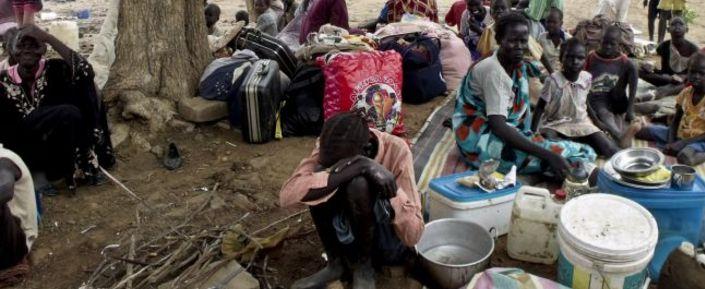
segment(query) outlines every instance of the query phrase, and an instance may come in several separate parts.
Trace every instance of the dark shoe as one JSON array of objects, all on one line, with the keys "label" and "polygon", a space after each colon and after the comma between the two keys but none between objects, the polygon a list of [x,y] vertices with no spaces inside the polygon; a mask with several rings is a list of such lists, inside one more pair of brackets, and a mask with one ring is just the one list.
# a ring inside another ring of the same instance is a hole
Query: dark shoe
[{"label": "dark shoe", "polygon": [[170,170],[174,170],[179,168],[181,167],[183,163],[183,159],[181,157],[178,149],[174,143],[170,143],[169,146],[168,151],[164,158],[163,163],[163,164],[166,168]]},{"label": "dark shoe", "polygon": [[356,268],[353,269],[353,276],[352,289],[376,289],[375,282],[375,271],[372,265],[371,261],[368,261],[361,264]]},{"label": "dark shoe", "polygon": [[41,187],[37,189],[36,188],[36,193],[40,195],[52,197],[58,195],[58,192],[54,186],[50,184],[48,184],[46,185]]},{"label": "dark shoe", "polygon": [[345,270],[342,260],[336,259],[328,263],[326,267],[310,276],[298,280],[289,288],[294,289],[325,289],[329,283],[333,282],[340,279],[342,277]]}]

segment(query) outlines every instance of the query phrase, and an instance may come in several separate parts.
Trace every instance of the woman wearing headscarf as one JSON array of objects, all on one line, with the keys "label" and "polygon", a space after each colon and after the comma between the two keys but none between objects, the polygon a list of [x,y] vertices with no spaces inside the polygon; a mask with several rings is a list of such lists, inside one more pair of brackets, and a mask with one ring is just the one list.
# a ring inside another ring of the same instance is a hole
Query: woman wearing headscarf
[{"label": "woman wearing headscarf", "polygon": [[[47,180],[65,180],[69,192],[75,190],[78,178],[94,184],[98,182],[98,166],[109,167],[114,164],[114,158],[107,128],[107,121],[93,80],[94,74],[91,65],[82,57],[53,36],[31,24],[13,34],[7,43],[10,57],[8,69],[0,72],[0,143],[19,154],[26,162],[33,174],[37,190],[46,194],[56,193]],[[48,43],[61,57],[61,59],[45,59]]]}]

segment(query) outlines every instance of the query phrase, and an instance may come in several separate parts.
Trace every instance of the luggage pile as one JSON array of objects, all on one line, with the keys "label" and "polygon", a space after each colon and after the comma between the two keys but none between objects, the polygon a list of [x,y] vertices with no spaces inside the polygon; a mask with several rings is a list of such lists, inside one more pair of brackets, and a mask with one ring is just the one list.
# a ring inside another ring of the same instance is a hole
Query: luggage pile
[{"label": "luggage pile", "polygon": [[[190,121],[213,121],[227,116],[232,126],[240,129],[244,140],[249,143],[264,143],[277,138],[292,136],[318,136],[325,120],[341,112],[354,111],[365,117],[371,128],[401,136],[405,135],[403,120],[402,103],[419,104],[427,102],[457,86],[461,70],[467,70],[470,64],[470,54],[465,55],[466,61],[458,61],[455,54],[452,67],[443,66],[448,61],[450,44],[446,35],[430,32],[426,29],[414,29],[404,33],[394,33],[384,32],[379,35],[350,35],[345,30],[328,25],[321,28],[320,32],[310,34],[307,41],[295,54],[284,42],[253,29],[243,28],[227,45],[235,52],[231,57],[216,59],[205,71],[199,87],[200,100],[186,100],[185,103],[200,102],[202,106],[213,106],[210,111],[224,113],[223,105],[227,107],[227,115],[204,117],[194,113],[182,113],[182,115],[196,115]],[[446,75],[453,79],[452,83],[446,82]]]}]

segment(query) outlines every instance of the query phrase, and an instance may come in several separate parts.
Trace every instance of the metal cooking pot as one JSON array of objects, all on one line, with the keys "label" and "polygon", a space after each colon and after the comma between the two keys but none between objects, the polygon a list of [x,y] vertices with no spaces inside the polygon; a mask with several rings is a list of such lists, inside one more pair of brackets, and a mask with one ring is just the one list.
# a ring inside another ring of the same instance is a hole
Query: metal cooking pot
[{"label": "metal cooking pot", "polygon": [[660,169],[664,162],[665,156],[658,150],[651,148],[629,148],[621,151],[614,155],[611,160],[613,168],[621,175],[631,177],[644,177]]},{"label": "metal cooking pot", "polygon": [[445,289],[457,289],[467,285],[474,275],[484,270],[488,265],[495,246],[494,239],[486,229],[476,223],[458,219],[440,219],[426,224],[424,232],[416,248],[420,255],[421,262],[425,271],[435,283]]}]

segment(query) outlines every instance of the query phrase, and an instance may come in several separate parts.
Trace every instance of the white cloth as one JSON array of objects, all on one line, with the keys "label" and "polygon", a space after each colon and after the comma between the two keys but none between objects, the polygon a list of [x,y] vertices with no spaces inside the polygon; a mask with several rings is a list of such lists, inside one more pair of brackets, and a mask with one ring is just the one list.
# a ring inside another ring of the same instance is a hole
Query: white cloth
[{"label": "white cloth", "polygon": [[99,89],[103,88],[107,82],[110,69],[116,58],[115,51],[115,41],[118,31],[117,26],[119,6],[120,0],[110,0],[110,4],[108,8],[108,12],[100,31],[99,34],[94,37],[94,48],[88,59],[89,63],[92,65],[95,75],[94,80]]},{"label": "white cloth", "polygon": [[[556,46],[553,41],[549,37],[549,32],[544,32],[537,38],[537,42],[540,44],[543,49],[543,54],[546,58],[552,67],[554,71],[559,71],[561,67],[560,58],[560,47],[564,40]],[[565,34],[565,40],[569,40],[572,36],[568,32],[564,32]]]},{"label": "white cloth", "polygon": [[597,8],[595,12],[595,16],[600,15],[607,17],[607,19],[618,22],[627,23],[628,10],[630,5],[631,0],[599,0]]},{"label": "white cloth", "polygon": [[21,227],[24,231],[26,238],[26,244],[29,251],[38,235],[38,221],[37,204],[33,181],[29,169],[18,155],[11,151],[4,148],[0,143],[0,158],[6,158],[13,162],[21,171],[21,178],[15,182],[14,195],[8,206],[12,215],[20,220]]},{"label": "white cloth", "polygon": [[469,86],[473,94],[484,100],[485,104],[486,116],[498,115],[507,117],[509,111],[513,106],[515,95],[512,89],[513,85],[513,81],[504,69],[498,60],[496,52],[490,57],[486,58],[478,63],[471,69],[472,79]]},{"label": "white cloth", "polygon": [[587,111],[587,98],[592,82],[592,75],[586,71],[582,71],[575,82],[570,82],[564,75],[559,71],[554,73],[547,79],[540,97],[546,102],[545,110],[541,117],[541,121],[540,132],[549,129],[558,132],[569,137],[580,137],[587,136],[600,131],[589,118]]}]

